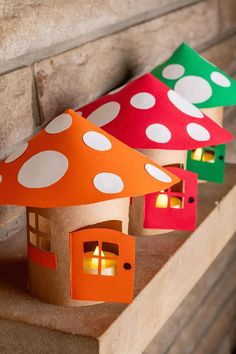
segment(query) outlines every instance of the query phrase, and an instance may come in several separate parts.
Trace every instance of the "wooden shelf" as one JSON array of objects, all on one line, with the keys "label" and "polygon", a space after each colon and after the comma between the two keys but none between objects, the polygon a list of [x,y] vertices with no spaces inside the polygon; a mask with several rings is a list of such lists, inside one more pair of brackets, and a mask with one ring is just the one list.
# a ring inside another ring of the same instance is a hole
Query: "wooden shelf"
[{"label": "wooden shelf", "polygon": [[236,206],[236,165],[227,165],[225,183],[221,185],[209,183],[199,185],[198,227],[193,233],[183,232],[177,232],[156,237],[136,237],[137,255],[136,259],[135,298],[131,305],[106,303],[82,308],[72,308],[60,307],[44,303],[30,296],[27,290],[27,284],[26,241],[24,232],[16,235],[0,245],[0,352],[6,354],[15,352],[20,354],[19,347],[23,354],[34,353],[70,353],[93,354],[97,353],[106,354],[140,354],[197,282],[231,238],[236,230],[236,218],[235,214]]}]

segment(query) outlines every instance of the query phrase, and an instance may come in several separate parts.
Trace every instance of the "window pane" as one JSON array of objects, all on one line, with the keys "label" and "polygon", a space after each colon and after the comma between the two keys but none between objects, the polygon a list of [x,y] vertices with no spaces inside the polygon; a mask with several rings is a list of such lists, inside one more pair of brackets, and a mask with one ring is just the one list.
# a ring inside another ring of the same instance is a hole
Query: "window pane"
[{"label": "window pane", "polygon": [[114,256],[119,255],[119,248],[118,244],[106,242],[103,242],[102,245],[102,250],[104,254],[105,258],[107,256],[111,257]]},{"label": "window pane", "polygon": [[167,208],[168,206],[168,198],[167,194],[163,194],[165,193],[161,194],[158,194],[156,198],[156,200],[155,207],[158,208]]},{"label": "window pane", "polygon": [[184,181],[181,180],[181,181],[171,187],[171,191],[173,192],[182,193],[184,192]]},{"label": "window pane", "polygon": [[171,196],[170,199],[170,207],[172,208],[179,209],[184,207],[183,203],[183,199],[184,198],[180,197]]},{"label": "window pane", "polygon": [[202,160],[203,162],[214,163],[215,161],[215,152],[212,150],[205,149],[205,150],[202,156]]},{"label": "window pane", "polygon": [[45,238],[40,237],[39,240],[39,245],[40,249],[47,251],[50,251],[51,249],[51,241]]},{"label": "window pane", "polygon": [[118,274],[118,260],[116,259],[102,259],[101,274],[101,275],[108,276],[114,276]]},{"label": "window pane", "polygon": [[37,238],[35,233],[32,233],[30,230],[29,235],[29,241],[32,245],[37,246]]},{"label": "window pane", "polygon": [[84,273],[97,275],[98,273],[99,258],[91,257],[84,257],[83,260],[83,271]]},{"label": "window pane", "polygon": [[84,245],[84,253],[91,252],[95,252],[95,251],[98,246],[98,242],[96,241],[91,241],[89,242],[84,242],[83,247]]},{"label": "window pane", "polygon": [[38,215],[39,228],[39,232],[40,231],[48,235],[52,234],[51,233],[51,221],[48,219],[40,215]]},{"label": "window pane", "polygon": [[197,149],[192,151],[191,156],[191,158],[192,160],[201,161],[203,150],[202,148],[197,148]]},{"label": "window pane", "polygon": [[29,212],[28,216],[29,218],[29,225],[33,227],[34,229],[36,226],[35,213]]}]

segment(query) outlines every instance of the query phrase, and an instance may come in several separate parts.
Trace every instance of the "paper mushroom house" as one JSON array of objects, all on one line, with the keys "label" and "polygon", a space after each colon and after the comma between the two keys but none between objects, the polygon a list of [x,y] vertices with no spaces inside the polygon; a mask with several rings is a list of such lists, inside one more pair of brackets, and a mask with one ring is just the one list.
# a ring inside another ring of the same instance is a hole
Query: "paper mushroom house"
[{"label": "paper mushroom house", "polygon": [[92,301],[131,302],[133,294],[135,262],[134,257],[134,237],[127,235],[130,197],[168,188],[179,181],[179,178],[108,134],[71,110],[67,110],[48,124],[44,129],[0,164],[0,204],[27,205],[28,254],[29,262],[29,286],[32,294],[41,299],[55,304],[80,306]]},{"label": "paper mushroom house", "polygon": [[122,87],[79,109],[82,115],[92,122],[128,145],[149,157],[156,162],[166,166],[173,166],[169,168],[185,182],[181,185],[162,191],[160,197],[158,191],[152,194],[137,198],[133,198],[130,213],[130,233],[137,235],[156,235],[158,229],[193,229],[195,225],[196,213],[196,175],[183,169],[178,168],[175,164],[185,164],[187,150],[225,142],[231,139],[231,134],[207,117],[196,107],[187,101],[156,78],[151,74],[145,74]]},{"label": "paper mushroom house", "polygon": [[[222,126],[223,120],[223,107],[236,104],[236,81],[204,58],[186,44],[179,46],[169,59],[162,64],[156,67],[152,72],[152,74],[196,106],[203,112],[217,123]],[[225,146],[215,146],[205,149],[198,148],[196,151],[188,151],[187,169],[199,173],[199,179],[217,182],[223,182],[224,176],[224,168]]]}]

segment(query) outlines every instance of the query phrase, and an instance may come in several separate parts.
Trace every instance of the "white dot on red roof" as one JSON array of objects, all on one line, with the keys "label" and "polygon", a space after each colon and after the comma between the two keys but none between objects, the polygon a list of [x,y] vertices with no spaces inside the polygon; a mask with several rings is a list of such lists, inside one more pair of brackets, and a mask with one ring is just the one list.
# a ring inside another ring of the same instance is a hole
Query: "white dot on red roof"
[{"label": "white dot on red roof", "polygon": [[1,184],[3,177],[2,179],[2,175],[0,175],[0,182]]},{"label": "white dot on red roof", "polygon": [[190,76],[185,76],[179,79],[176,83],[174,88],[176,92],[177,92],[184,97],[190,102],[194,104],[195,104],[207,101],[212,95],[212,90],[211,86],[208,82],[208,81],[201,77],[197,76],[189,75]]},{"label": "white dot on red roof", "polygon": [[172,180],[169,175],[165,173],[165,172],[153,165],[149,164],[145,164],[145,169],[148,173],[150,175],[154,178],[162,182],[166,182],[167,183],[172,181]]},{"label": "white dot on red roof", "polygon": [[5,163],[9,163],[14,161],[21,156],[22,156],[27,149],[28,147],[28,143],[25,143],[21,145],[14,151],[13,152],[13,153],[9,155],[5,161]]},{"label": "white dot on red roof", "polygon": [[169,90],[167,94],[169,99],[175,107],[184,113],[191,116],[195,118],[203,118],[204,116],[204,114],[196,107],[189,102],[183,97],[181,96],[176,92],[172,90]]},{"label": "white dot on red roof", "polygon": [[171,138],[171,133],[170,131],[165,125],[161,124],[153,124],[149,126],[148,126],[146,130],[146,136],[151,140],[158,143],[167,143]]},{"label": "white dot on red roof", "polygon": [[118,102],[112,101],[102,105],[91,113],[89,115],[87,118],[98,127],[103,126],[109,123],[117,117],[120,111],[120,105]]},{"label": "white dot on red roof", "polygon": [[138,93],[131,97],[130,104],[134,107],[138,109],[149,109],[153,107],[155,105],[156,101],[155,97],[151,94],[147,92],[142,92]]},{"label": "white dot on red roof", "polygon": [[186,128],[186,129],[188,133],[191,138],[197,141],[208,141],[210,138],[210,134],[207,129],[199,124],[195,123],[189,123]]},{"label": "white dot on red roof", "polygon": [[45,131],[50,134],[54,134],[62,132],[66,130],[71,126],[72,122],[72,117],[68,114],[65,113],[60,115],[55,118],[46,126]]},{"label": "white dot on red roof", "polygon": [[230,81],[226,76],[219,72],[215,71],[211,73],[210,77],[213,82],[218,85],[224,87],[229,87],[231,86],[231,82]]},{"label": "white dot on red roof", "polygon": [[185,68],[182,65],[178,64],[170,64],[165,67],[162,72],[162,76],[167,79],[171,79],[172,80],[180,78],[184,73],[185,72]]},{"label": "white dot on red roof", "polygon": [[93,183],[96,189],[103,193],[110,194],[114,193],[118,193],[122,191],[124,187],[124,184],[120,176],[117,175],[113,173],[104,172],[97,174],[94,178]]},{"label": "white dot on red roof", "polygon": [[82,114],[83,116],[82,111],[76,111],[76,113],[82,116]]},{"label": "white dot on red roof", "polygon": [[42,188],[50,186],[54,184],[62,178],[65,174],[68,168],[69,163],[67,157],[63,154],[57,151],[51,150],[47,150],[38,153],[26,161],[21,168],[18,174],[18,182],[23,186],[27,188]]},{"label": "white dot on red roof", "polygon": [[115,94],[121,91],[126,85],[127,84],[123,85],[113,90],[108,93],[110,95]]},{"label": "white dot on red roof", "polygon": [[89,131],[83,135],[83,140],[86,145],[95,150],[102,151],[106,151],[111,149],[112,147],[112,145],[109,139],[102,134],[95,131]]}]

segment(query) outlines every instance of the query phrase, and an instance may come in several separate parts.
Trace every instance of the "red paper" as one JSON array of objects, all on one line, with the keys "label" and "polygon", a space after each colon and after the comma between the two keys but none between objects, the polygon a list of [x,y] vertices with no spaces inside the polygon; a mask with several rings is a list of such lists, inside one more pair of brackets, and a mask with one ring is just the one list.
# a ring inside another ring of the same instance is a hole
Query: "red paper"
[{"label": "red paper", "polygon": [[156,149],[187,150],[193,149],[204,146],[216,145],[228,142],[232,139],[232,135],[209,118],[204,115],[198,108],[194,106],[169,88],[163,83],[150,74],[146,74],[130,82],[122,88],[110,93],[83,107],[78,109],[82,115],[90,120],[96,125],[101,127],[109,133],[133,148]]},{"label": "red paper", "polygon": [[156,208],[156,200],[158,193],[149,194],[145,196],[145,207],[144,224],[144,228],[159,229],[189,230],[194,230],[196,226],[196,219],[197,197],[197,174],[185,170],[180,168],[174,167],[168,167],[168,171],[169,170],[179,176],[184,183],[184,193],[172,192],[170,187],[167,192],[168,198],[172,196],[177,197],[182,197],[183,204],[183,208]]},{"label": "red paper", "polygon": [[30,243],[28,243],[28,256],[30,261],[39,265],[46,268],[55,269],[57,268],[57,258],[55,254],[51,252],[49,252],[43,251],[35,247]]}]

